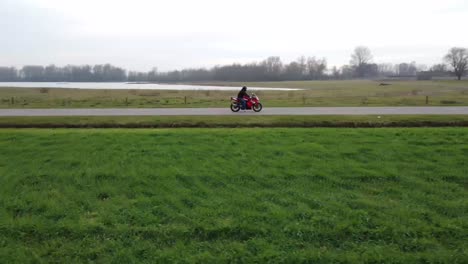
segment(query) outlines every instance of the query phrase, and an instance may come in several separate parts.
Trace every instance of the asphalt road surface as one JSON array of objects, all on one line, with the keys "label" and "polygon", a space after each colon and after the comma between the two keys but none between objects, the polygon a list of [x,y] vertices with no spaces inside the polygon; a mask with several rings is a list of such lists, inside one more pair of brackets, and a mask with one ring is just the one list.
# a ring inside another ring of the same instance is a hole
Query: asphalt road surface
[{"label": "asphalt road surface", "polygon": [[234,113],[228,108],[142,108],[138,109],[134,108],[128,109],[124,108],[104,109],[7,109],[0,109],[0,117],[13,116],[191,116],[211,116],[254,115],[468,115],[468,107],[278,107],[270,108],[266,107],[259,114],[249,110]]}]

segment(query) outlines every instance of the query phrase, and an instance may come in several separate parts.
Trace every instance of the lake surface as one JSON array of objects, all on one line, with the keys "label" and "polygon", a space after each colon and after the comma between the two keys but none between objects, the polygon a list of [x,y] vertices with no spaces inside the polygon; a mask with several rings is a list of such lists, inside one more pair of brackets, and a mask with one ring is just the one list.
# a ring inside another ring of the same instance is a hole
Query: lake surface
[{"label": "lake surface", "polygon": [[[140,83],[90,83],[92,82],[84,83],[76,83],[46,82],[0,82],[0,87],[31,88],[59,88],[82,89],[139,89],[162,90],[207,90],[230,91],[235,91],[240,90],[241,87],[213,86],[186,85],[166,84]],[[250,90],[258,91],[265,90],[289,91],[300,90],[302,89],[280,88],[249,87]]]}]

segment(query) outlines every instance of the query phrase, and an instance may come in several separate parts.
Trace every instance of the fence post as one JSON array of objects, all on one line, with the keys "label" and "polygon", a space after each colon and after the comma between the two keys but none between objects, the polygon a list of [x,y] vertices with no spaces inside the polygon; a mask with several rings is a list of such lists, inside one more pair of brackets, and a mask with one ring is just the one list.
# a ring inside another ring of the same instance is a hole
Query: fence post
[{"label": "fence post", "polygon": [[429,96],[426,96],[426,105],[430,104],[429,103]]},{"label": "fence post", "polygon": [[187,96],[184,96],[184,104],[187,104]]}]

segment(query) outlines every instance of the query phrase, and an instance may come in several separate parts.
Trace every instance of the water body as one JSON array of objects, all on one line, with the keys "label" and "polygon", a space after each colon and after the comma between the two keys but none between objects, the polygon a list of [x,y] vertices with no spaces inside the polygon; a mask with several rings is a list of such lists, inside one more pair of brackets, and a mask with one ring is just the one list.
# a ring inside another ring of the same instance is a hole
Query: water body
[{"label": "water body", "polygon": [[[69,83],[57,82],[0,82],[0,87],[31,88],[59,88],[82,89],[138,89],[161,90],[197,90],[204,91],[202,90],[225,91],[236,91],[240,89],[240,87],[214,86],[185,85],[169,84],[140,83],[108,83],[86,82],[73,82]],[[266,90],[289,91],[300,90],[302,89],[282,88],[249,87],[250,90],[259,91]]]}]

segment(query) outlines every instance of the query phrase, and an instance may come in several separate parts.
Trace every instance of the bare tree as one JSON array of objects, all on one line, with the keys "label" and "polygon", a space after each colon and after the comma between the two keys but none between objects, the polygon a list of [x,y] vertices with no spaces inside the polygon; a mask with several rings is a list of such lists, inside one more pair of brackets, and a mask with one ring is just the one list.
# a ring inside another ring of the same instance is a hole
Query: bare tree
[{"label": "bare tree", "polygon": [[418,70],[415,62],[414,61],[410,63],[402,63],[395,65],[395,68],[397,75],[402,76],[416,76]]},{"label": "bare tree", "polygon": [[364,46],[359,46],[355,48],[354,52],[351,56],[351,64],[356,66],[358,67],[364,64],[366,64],[370,62],[373,58],[373,57],[369,48]]},{"label": "bare tree", "polygon": [[417,63],[416,68],[418,72],[426,71],[428,68],[429,67],[425,64],[418,64]]},{"label": "bare tree", "polygon": [[313,80],[320,79],[323,77],[327,68],[327,62],[325,58],[321,59],[316,59],[316,57],[309,57],[306,62],[308,78]]},{"label": "bare tree", "polygon": [[447,65],[445,64],[437,64],[433,65],[430,69],[431,71],[438,72],[446,72],[447,70]]},{"label": "bare tree", "polygon": [[380,76],[389,76],[394,75],[395,71],[394,70],[394,65],[390,63],[380,63],[382,64],[378,64],[378,72]]},{"label": "bare tree", "polygon": [[335,66],[333,66],[332,71],[332,75],[333,79],[339,79],[340,77],[340,73],[339,69]]},{"label": "bare tree", "polygon": [[262,62],[263,65],[266,69],[266,75],[268,79],[269,80],[273,81],[278,80],[280,79],[280,75],[283,67],[280,57],[274,56],[268,58]]},{"label": "bare tree", "polygon": [[16,68],[12,67],[0,67],[0,81],[7,81],[5,82],[16,81],[18,78],[18,72]]},{"label": "bare tree", "polygon": [[454,47],[449,50],[448,54],[444,57],[445,61],[452,67],[453,67],[455,75],[457,76],[458,80],[461,80],[461,78],[465,73],[468,69],[468,53],[467,49],[458,47]]},{"label": "bare tree", "polygon": [[439,73],[443,73],[447,72],[447,64],[440,63],[440,64],[431,65],[433,66],[430,69],[430,71]]},{"label": "bare tree", "polygon": [[301,76],[306,76],[307,74],[307,60],[305,56],[302,56],[297,59],[297,63],[299,64],[301,71]]},{"label": "bare tree", "polygon": [[26,81],[37,82],[45,81],[44,80],[44,67],[42,66],[28,65],[24,65],[20,72],[21,77]]},{"label": "bare tree", "polygon": [[357,72],[359,77],[364,77],[365,73],[366,65],[370,63],[373,58],[373,57],[369,48],[364,46],[359,46],[355,48],[354,52],[351,56],[351,62],[350,60],[351,65],[355,66]]}]

